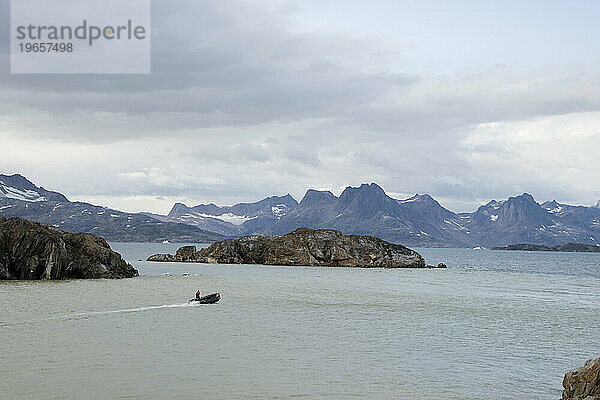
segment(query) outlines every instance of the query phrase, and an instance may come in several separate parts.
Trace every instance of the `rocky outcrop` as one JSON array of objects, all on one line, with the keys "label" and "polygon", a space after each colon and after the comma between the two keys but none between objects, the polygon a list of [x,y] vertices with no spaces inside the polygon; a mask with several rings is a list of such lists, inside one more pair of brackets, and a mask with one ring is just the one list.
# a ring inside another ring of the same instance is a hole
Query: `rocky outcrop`
[{"label": "rocky outcrop", "polygon": [[443,263],[439,263],[437,266],[429,265],[426,266],[426,268],[447,268],[447,265]]},{"label": "rocky outcrop", "polygon": [[517,244],[500,247],[493,247],[492,250],[499,250],[522,251],[540,251],[563,252],[596,252],[600,253],[600,245],[593,245],[577,243],[568,243],[564,245],[551,246],[551,247],[542,245],[528,244]]},{"label": "rocky outcrop", "polygon": [[28,280],[43,279],[94,278],[116,278],[133,277],[138,275],[138,271],[122,259],[120,255],[112,250],[105,240],[90,234],[77,234],[69,233],[44,225],[19,218],[6,218],[0,215],[0,279],[24,279]]},{"label": "rocky outcrop", "polygon": [[301,228],[282,236],[249,236],[238,239],[232,239],[214,243],[209,247],[196,251],[195,246],[186,246],[179,249],[175,255],[160,254],[149,257],[147,261],[188,262],[236,264],[253,264],[299,266],[361,267],[368,268],[376,267],[391,268],[426,268],[425,261],[418,253],[401,245],[389,243],[372,236],[345,235],[335,230],[315,230]]},{"label": "rocky outcrop", "polygon": [[600,358],[593,360],[588,360],[583,367],[580,367],[566,373],[562,383],[564,388],[562,396],[562,400],[600,400]]},{"label": "rocky outcrop", "polygon": [[562,400],[596,400],[600,399],[600,358],[593,360],[588,360],[583,367],[580,367],[566,373],[563,382],[564,392],[563,390]]}]

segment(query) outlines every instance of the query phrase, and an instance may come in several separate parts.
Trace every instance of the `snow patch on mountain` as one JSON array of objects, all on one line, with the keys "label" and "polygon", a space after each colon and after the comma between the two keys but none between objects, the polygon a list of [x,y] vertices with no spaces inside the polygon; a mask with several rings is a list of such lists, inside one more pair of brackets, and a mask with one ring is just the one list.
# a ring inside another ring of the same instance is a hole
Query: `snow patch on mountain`
[{"label": "snow patch on mountain", "polygon": [[[462,225],[457,222],[450,220],[444,220],[444,223],[451,225],[452,225],[455,227],[456,227],[461,230],[468,231],[468,229]],[[446,228],[441,228],[444,229]]]},{"label": "snow patch on mountain", "polygon": [[289,211],[288,207],[284,204],[279,204],[275,206],[270,207],[273,214],[279,218],[285,216],[288,212]]},{"label": "snow patch on mountain", "polygon": [[399,204],[410,203],[421,200],[423,196],[419,194],[414,195],[414,196],[407,199],[399,200],[397,200],[395,201]]},{"label": "snow patch on mountain", "polygon": [[6,198],[25,201],[32,202],[47,201],[46,197],[42,196],[38,192],[31,190],[21,190],[17,188],[6,185],[3,181],[0,181],[0,198]]},{"label": "snow patch on mountain", "polygon": [[226,213],[219,215],[214,215],[199,213],[195,214],[200,217],[207,218],[211,218],[218,219],[222,221],[231,223],[238,226],[243,224],[244,222],[258,218],[258,216],[250,217],[243,215],[238,215],[231,213]]}]

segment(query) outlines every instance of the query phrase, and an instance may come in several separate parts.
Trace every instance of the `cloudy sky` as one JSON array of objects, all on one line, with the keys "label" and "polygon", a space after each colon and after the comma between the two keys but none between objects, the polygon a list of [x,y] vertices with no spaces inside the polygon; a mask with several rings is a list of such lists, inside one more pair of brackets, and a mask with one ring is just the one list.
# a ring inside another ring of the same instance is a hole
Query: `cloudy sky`
[{"label": "cloudy sky", "polygon": [[374,0],[232,1],[153,1],[152,6],[152,73],[148,75],[9,75],[9,0],[0,0],[0,173],[21,173],[36,183],[70,197],[129,211],[167,212],[176,200],[191,205],[208,202],[223,204],[256,200],[269,195],[290,193],[299,200],[308,188],[330,189],[337,194],[346,186],[375,181],[396,198],[428,192],[453,211],[471,211],[484,202],[529,191],[538,201],[551,200],[588,205],[600,199],[600,23],[600,4],[596,1],[422,1]]}]

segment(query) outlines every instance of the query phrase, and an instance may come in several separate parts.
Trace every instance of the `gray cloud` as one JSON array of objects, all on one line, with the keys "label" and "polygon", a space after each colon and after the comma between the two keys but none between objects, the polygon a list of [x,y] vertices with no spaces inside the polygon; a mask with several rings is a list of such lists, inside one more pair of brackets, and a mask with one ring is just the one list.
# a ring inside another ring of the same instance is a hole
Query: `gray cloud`
[{"label": "gray cloud", "polygon": [[[465,211],[492,197],[500,198],[527,190],[542,198],[586,202],[600,198],[600,186],[584,172],[593,169],[600,151],[596,125],[600,120],[600,76],[574,67],[547,68],[528,71],[499,66],[438,76],[399,68],[403,55],[394,40],[384,41],[332,32],[304,29],[296,14],[301,2],[153,2],[153,74],[146,76],[8,75],[7,33],[0,42],[0,136],[5,152],[0,162],[2,171],[26,173],[43,185],[81,198],[109,196],[116,205],[120,197],[141,196],[169,203],[176,197],[192,202],[211,201],[226,203],[254,200],[266,195],[291,193],[299,199],[309,186],[337,191],[345,185],[376,181],[390,192],[408,194],[426,191],[444,200],[444,204]],[[0,0],[0,9],[5,33],[8,26],[6,0]],[[572,136],[570,147],[558,141],[561,133]],[[549,162],[539,157],[537,148],[556,159]],[[140,201],[139,208],[157,207],[157,203]],[[573,132],[588,132],[583,138]]]},{"label": "gray cloud", "polygon": [[[414,76],[390,71],[365,72],[355,66],[371,51],[372,42],[322,35],[291,34],[285,30],[286,16],[242,2],[212,3],[180,2],[157,2],[153,3],[153,72],[150,76],[73,75],[43,76],[4,75],[1,84],[3,91],[1,112],[5,115],[35,111],[42,125],[62,118],[64,128],[58,135],[74,139],[108,141],[131,137],[162,135],[167,130],[214,127],[245,126],[277,121],[291,121],[313,118],[335,117],[350,109],[373,101],[389,88],[406,86],[416,81]],[[87,123],[90,117],[97,120],[91,128]],[[118,128],[131,125],[129,132]],[[36,130],[32,129],[26,133],[35,136]]]}]

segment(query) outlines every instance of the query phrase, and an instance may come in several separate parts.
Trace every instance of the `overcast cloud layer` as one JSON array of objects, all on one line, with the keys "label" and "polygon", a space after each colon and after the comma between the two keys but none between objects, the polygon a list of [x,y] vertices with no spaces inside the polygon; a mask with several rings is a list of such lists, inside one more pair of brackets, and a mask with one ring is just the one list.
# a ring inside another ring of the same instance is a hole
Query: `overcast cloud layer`
[{"label": "overcast cloud layer", "polygon": [[[289,192],[299,200],[307,188],[329,189],[338,194],[344,186],[376,181],[390,194],[399,197],[428,192],[454,211],[472,211],[480,203],[530,191],[539,202],[550,199],[588,205],[600,199],[599,159],[600,155],[600,79],[597,47],[589,48],[590,37],[600,37],[600,27],[585,16],[600,14],[595,3],[554,3],[546,8],[555,7],[569,41],[548,41],[561,29],[550,12],[520,17],[502,32],[503,10],[479,10],[485,20],[462,26],[461,15],[467,15],[473,3],[463,1],[444,20],[449,25],[430,24],[447,9],[428,15],[408,3],[381,1],[381,24],[376,24],[377,13],[360,17],[360,10],[370,3],[329,3],[326,9],[317,2],[153,1],[152,50],[152,74],[119,76],[51,75],[8,75],[8,2],[0,0],[3,29],[0,47],[0,172],[23,174],[44,187],[61,191],[72,199],[85,200],[126,210],[167,212],[173,202],[231,204]],[[485,47],[486,36],[467,35],[468,30],[496,26],[504,40],[496,52]],[[574,32],[569,23],[578,18],[579,31]],[[506,13],[520,10],[508,1]],[[436,45],[435,36],[449,39]],[[396,27],[388,14],[398,16]]]}]

